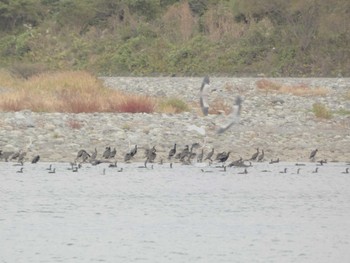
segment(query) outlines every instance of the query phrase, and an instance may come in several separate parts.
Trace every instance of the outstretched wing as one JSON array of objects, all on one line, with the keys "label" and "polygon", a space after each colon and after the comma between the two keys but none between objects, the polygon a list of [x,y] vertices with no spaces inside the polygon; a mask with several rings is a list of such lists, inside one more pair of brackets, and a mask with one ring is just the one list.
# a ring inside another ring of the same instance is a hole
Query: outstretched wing
[{"label": "outstretched wing", "polygon": [[239,122],[241,108],[242,100],[240,96],[237,96],[235,100],[234,106],[232,111],[228,117],[228,121],[218,129],[217,133],[220,134],[224,133],[227,130],[232,126],[237,123]]},{"label": "outstretched wing", "polygon": [[200,105],[203,113],[206,117],[208,114],[209,105],[208,102],[208,94],[210,85],[210,81],[208,76],[205,76],[202,83],[200,91]]}]

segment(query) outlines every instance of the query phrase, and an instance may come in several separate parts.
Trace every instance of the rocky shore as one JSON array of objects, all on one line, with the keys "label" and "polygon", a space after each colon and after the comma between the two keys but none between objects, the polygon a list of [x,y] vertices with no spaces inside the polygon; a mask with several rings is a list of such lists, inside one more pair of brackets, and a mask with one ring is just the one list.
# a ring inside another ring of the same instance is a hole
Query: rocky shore
[{"label": "rocky shore", "polygon": [[[350,79],[294,78],[271,79],[282,84],[301,84],[311,87],[325,87],[328,91],[326,96],[299,96],[283,93],[264,92],[256,88],[257,78],[211,78],[211,87],[210,102],[221,103],[229,107],[238,93],[244,99],[240,123],[219,136],[216,134],[217,126],[225,120],[225,113],[202,116],[199,110],[198,95],[202,78],[183,78],[174,77],[152,78],[112,77],[102,78],[107,88],[114,88],[136,93],[159,97],[176,97],[189,103],[192,107],[192,111],[179,114],[162,114],[158,113],[148,114],[107,113],[79,114],[51,113],[35,113],[30,111],[0,112],[0,151],[9,152],[27,149],[26,161],[38,154],[42,157],[39,161],[73,161],[80,148],[92,153],[96,147],[99,159],[107,145],[117,149],[116,160],[123,161],[125,154],[136,144],[140,147],[134,161],[144,161],[143,149],[157,145],[157,159],[166,159],[168,152],[175,142],[181,151],[185,145],[199,142],[207,153],[213,146],[217,152],[231,151],[230,161],[240,157],[249,158],[258,147],[265,150],[265,161],[278,158],[284,161],[307,161],[311,151],[318,148],[317,159],[326,159],[330,161],[350,161],[350,115],[346,112],[350,111],[350,100],[345,95],[350,89]],[[316,118],[311,109],[314,102],[320,102],[334,112],[333,117],[328,120]]]}]

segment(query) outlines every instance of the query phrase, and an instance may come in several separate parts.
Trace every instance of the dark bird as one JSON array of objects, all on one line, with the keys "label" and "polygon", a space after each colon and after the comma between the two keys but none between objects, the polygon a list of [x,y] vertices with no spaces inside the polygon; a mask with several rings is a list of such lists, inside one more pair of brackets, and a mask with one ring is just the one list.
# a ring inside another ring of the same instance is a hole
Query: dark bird
[{"label": "dark bird", "polygon": [[12,160],[16,160],[20,155],[21,151],[17,152],[16,152],[11,155],[9,159]]},{"label": "dark bird", "polygon": [[94,152],[92,154],[90,159],[93,160],[95,160],[97,156],[97,149],[95,148]]},{"label": "dark bird", "polygon": [[299,174],[301,169],[302,168],[298,168],[297,170],[297,174]]},{"label": "dark bird", "polygon": [[31,163],[34,164],[38,162],[40,160],[40,156],[38,155],[37,155],[32,159]]},{"label": "dark bird", "polygon": [[20,170],[16,171],[16,173],[23,173],[23,167],[21,167]]},{"label": "dark bird", "polygon": [[243,160],[241,156],[238,160],[233,161],[228,165],[229,167],[236,166],[241,166],[239,165],[243,164]]},{"label": "dark bird", "polygon": [[203,147],[200,154],[198,154],[197,158],[197,162],[200,163],[203,161],[204,151]]},{"label": "dark bird", "polygon": [[102,157],[106,159],[108,159],[110,155],[111,151],[111,147],[107,146],[109,147],[106,147]]},{"label": "dark bird", "polygon": [[152,163],[153,163],[157,155],[156,153],[156,149],[154,145],[152,149],[151,149],[147,152],[147,156],[145,157],[147,157],[146,161]]},{"label": "dark bird", "polygon": [[239,122],[242,100],[240,96],[237,96],[235,100],[233,108],[230,114],[229,114],[227,123],[226,123],[219,128],[217,132],[218,134],[222,134],[223,133],[230,128],[230,127]]},{"label": "dark bird", "polygon": [[117,165],[117,161],[113,162],[115,163],[109,164],[110,169],[111,168],[117,168],[118,166]]},{"label": "dark bird", "polygon": [[51,163],[48,168],[45,169],[47,170],[52,170],[52,165]]},{"label": "dark bird", "polygon": [[318,168],[317,166],[314,171],[311,172],[313,173],[318,173]]},{"label": "dark bird", "polygon": [[136,155],[137,151],[137,145],[135,145],[134,150],[133,148],[130,152],[131,157],[134,157]]},{"label": "dark bird", "polygon": [[260,155],[259,155],[257,160],[258,162],[262,162],[264,158],[264,150],[262,150]]},{"label": "dark bird", "polygon": [[190,152],[189,147],[189,145],[186,145],[182,152],[181,152],[179,157],[180,161],[184,161],[184,159],[188,156]]},{"label": "dark bird", "polygon": [[125,163],[126,162],[129,162],[131,159],[132,158],[131,153],[127,153],[124,158]]},{"label": "dark bird", "polygon": [[208,100],[208,96],[210,85],[210,83],[209,76],[205,76],[202,82],[202,84],[200,90],[200,104],[202,111],[202,113],[206,116],[208,115],[209,107]]},{"label": "dark bird", "polygon": [[18,158],[18,162],[23,164],[24,159],[26,155],[26,152],[24,151],[22,151],[19,156]]},{"label": "dark bird", "polygon": [[256,160],[259,154],[259,148],[255,149],[258,151],[254,153],[250,159],[252,161]]},{"label": "dark bird", "polygon": [[313,150],[310,154],[309,160],[310,159],[314,161],[315,158],[318,151],[318,149]]},{"label": "dark bird", "polygon": [[344,172],[341,173],[345,174],[349,174],[349,168],[346,168]]},{"label": "dark bird", "polygon": [[76,162],[80,157],[82,161],[82,162],[86,162],[88,159],[89,157],[90,159],[90,154],[88,154],[86,150],[82,149],[83,150],[79,150],[77,154],[77,156],[75,160]]},{"label": "dark bird", "polygon": [[169,151],[168,158],[168,160],[172,160],[171,159],[176,153],[176,143],[175,143],[173,148]]},{"label": "dark bird", "polygon": [[116,148],[115,148],[110,152],[109,157],[109,159],[114,158],[116,154]]},{"label": "dark bird", "polygon": [[229,152],[225,153],[227,152],[224,152],[220,154],[219,153],[216,159],[220,162],[223,163],[225,163],[228,158],[229,158],[230,152],[229,150]]},{"label": "dark bird", "polygon": [[47,173],[55,173],[55,168],[54,168]]},{"label": "dark bird", "polygon": [[208,160],[212,161],[212,159],[211,159],[214,153],[214,148],[211,148],[213,149],[209,152],[204,160]]},{"label": "dark bird", "polygon": [[327,163],[327,159],[322,160],[318,161],[318,164],[317,165],[323,166],[324,163]]},{"label": "dark bird", "polygon": [[278,158],[276,160],[270,159],[272,160],[268,163],[270,164],[279,163],[279,158]]},{"label": "dark bird", "polygon": [[282,171],[279,172],[281,173],[287,173],[287,168],[283,168],[285,169]]}]

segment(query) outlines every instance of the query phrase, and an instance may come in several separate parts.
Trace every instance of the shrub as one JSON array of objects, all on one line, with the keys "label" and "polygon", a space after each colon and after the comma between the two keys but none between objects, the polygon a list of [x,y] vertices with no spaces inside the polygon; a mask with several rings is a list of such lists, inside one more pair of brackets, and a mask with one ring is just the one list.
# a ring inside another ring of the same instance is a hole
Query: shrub
[{"label": "shrub", "polygon": [[180,99],[176,98],[169,98],[159,102],[158,107],[158,108],[160,112],[171,113],[179,113],[183,112],[191,110],[190,109],[190,108],[185,102]]},{"label": "shrub", "polygon": [[324,105],[320,103],[314,103],[313,106],[312,110],[316,117],[326,119],[330,119],[332,116],[332,114],[330,110]]}]

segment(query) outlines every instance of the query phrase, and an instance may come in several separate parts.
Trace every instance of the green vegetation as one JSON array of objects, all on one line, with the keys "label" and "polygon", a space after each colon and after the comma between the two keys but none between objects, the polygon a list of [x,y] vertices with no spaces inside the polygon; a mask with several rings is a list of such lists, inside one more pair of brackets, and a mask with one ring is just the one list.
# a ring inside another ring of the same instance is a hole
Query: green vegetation
[{"label": "green vegetation", "polygon": [[330,110],[324,105],[320,103],[314,103],[313,106],[312,110],[316,117],[324,119],[330,119],[332,118],[332,114]]},{"label": "green vegetation", "polygon": [[169,113],[179,113],[187,111],[191,110],[190,109],[190,108],[183,100],[176,98],[170,98],[159,101],[158,109],[160,112]]},{"label": "green vegetation", "polygon": [[350,68],[350,5],[348,0],[327,1],[279,0],[97,0],[12,0],[0,2],[0,67],[26,73],[23,78],[49,69],[78,70],[85,70],[104,75],[202,75],[207,73],[225,75],[256,75],[261,73],[270,76],[349,76]]}]

